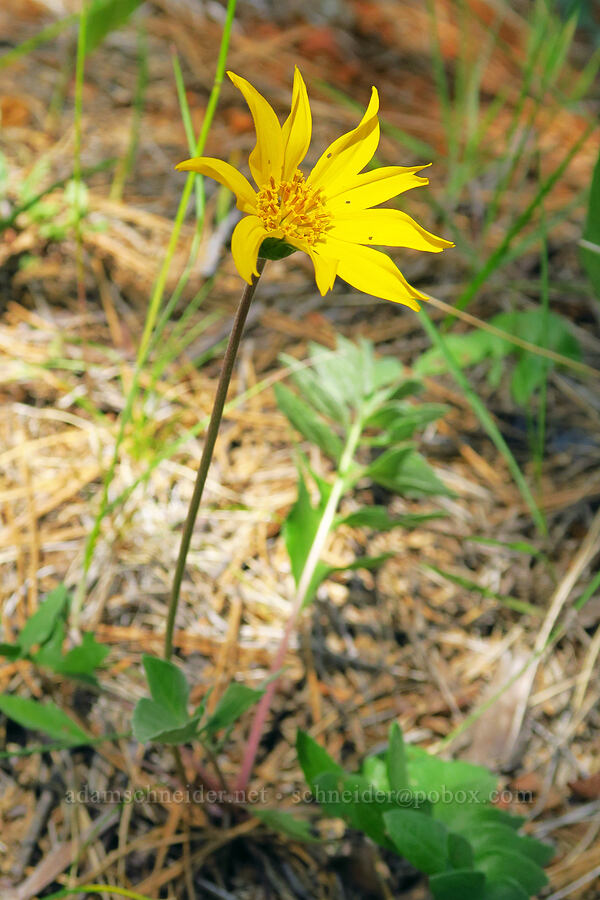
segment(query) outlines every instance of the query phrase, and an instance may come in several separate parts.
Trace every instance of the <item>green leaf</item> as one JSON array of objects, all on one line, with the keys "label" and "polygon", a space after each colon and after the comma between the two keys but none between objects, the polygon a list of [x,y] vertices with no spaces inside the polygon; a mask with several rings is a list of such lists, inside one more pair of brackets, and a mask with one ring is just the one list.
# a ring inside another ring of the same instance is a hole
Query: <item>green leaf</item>
[{"label": "green leaf", "polygon": [[483,871],[490,882],[501,882],[506,879],[507,873],[525,889],[529,895],[535,895],[548,883],[548,879],[541,867],[522,854],[508,849],[498,849],[489,853],[483,854],[476,854],[476,865],[479,870]]},{"label": "green leaf", "polygon": [[425,813],[410,809],[395,809],[383,815],[388,834],[398,853],[419,870],[430,875],[445,871],[448,866],[448,831],[444,825]]},{"label": "green leaf", "polygon": [[500,882],[488,883],[482,896],[482,900],[529,900],[529,893],[516,881],[508,876]]},{"label": "green leaf", "polygon": [[312,833],[310,824],[307,820],[298,819],[288,812],[272,809],[251,809],[252,814],[261,820],[269,827],[276,831],[284,834],[292,839],[310,843],[320,843],[320,839]]},{"label": "green leaf", "polygon": [[173,662],[144,654],[142,659],[152,698],[155,702],[182,724],[188,719],[189,686],[184,674]]},{"label": "green leaf", "polygon": [[220,699],[214,712],[203,726],[203,730],[210,736],[223,729],[231,726],[250,708],[260,700],[266,691],[253,689],[233,681],[228,686],[223,695]]},{"label": "green leaf", "polygon": [[[320,495],[318,505],[313,508],[303,472],[299,468],[298,491],[298,497],[285,522],[282,531],[286,547],[290,560],[293,577],[297,587],[326,506],[329,486],[321,480],[318,484]],[[320,582],[314,578],[311,588],[307,593],[307,600],[311,597]],[[321,571],[314,573],[320,577]]]},{"label": "green leaf", "polygon": [[410,405],[396,401],[391,401],[381,407],[369,416],[365,422],[365,426],[384,429],[385,433],[381,440],[386,440],[388,444],[409,439],[413,436],[414,432],[441,417],[447,412],[448,407],[440,404],[430,404]]},{"label": "green leaf", "polygon": [[419,748],[409,744],[406,748],[410,786],[428,795],[439,794],[440,798],[434,807],[436,817],[442,819],[453,830],[458,830],[454,823],[454,818],[465,810],[470,811],[472,803],[476,810],[489,809],[490,798],[497,787],[497,777],[484,768],[461,760],[442,760]]},{"label": "green leaf", "polygon": [[319,744],[305,732],[297,730],[296,748],[298,759],[309,787],[314,791],[316,778],[323,773],[331,772],[337,775],[344,774],[344,770],[339,766]]},{"label": "green leaf", "polygon": [[418,496],[427,494],[452,495],[420,454],[411,447],[401,447],[388,450],[379,456],[363,473],[379,484],[399,494],[410,496]]},{"label": "green leaf", "polygon": [[287,417],[293,426],[307,439],[318,446],[324,453],[337,462],[341,456],[343,448],[340,439],[314,410],[285,386],[281,384],[275,384],[274,390],[278,406]]},{"label": "green leaf", "polygon": [[180,743],[190,739],[196,732],[199,719],[197,714],[191,719],[188,714],[189,685],[183,673],[174,663],[145,654],[143,660],[152,699],[143,698],[138,701],[134,711],[132,724],[134,736],[141,742],[154,741],[164,743]]},{"label": "green leaf", "polygon": [[581,250],[581,259],[597,296],[600,300],[600,153],[595,167],[592,179],[586,222],[583,233],[584,244]]},{"label": "green leaf", "polygon": [[397,804],[388,791],[380,791],[363,776],[328,771],[322,773],[315,778],[313,790],[315,798],[328,816],[343,818],[353,828],[361,831],[376,843],[388,849],[394,849],[387,836],[383,815],[388,811],[397,809]]},{"label": "green leaf", "polygon": [[[461,368],[469,367],[489,358],[501,358],[511,352],[512,345],[503,339],[482,330],[477,330],[464,334],[448,334],[444,335],[444,341],[448,349],[452,354]],[[447,364],[441,351],[435,347],[420,355],[413,368],[419,376],[428,376],[441,374],[447,371]]]},{"label": "green leaf", "polygon": [[373,386],[375,390],[392,387],[395,392],[401,385],[406,385],[411,393],[415,390],[420,390],[423,386],[418,382],[409,380],[404,378],[404,367],[398,360],[390,356],[375,359],[373,375]]},{"label": "green leaf", "polygon": [[349,411],[341,395],[331,393],[320,381],[315,373],[309,368],[299,369],[297,359],[281,353],[280,358],[281,362],[290,367],[291,371],[290,379],[299,390],[301,395],[320,413],[341,425],[346,425],[349,421]]},{"label": "green leaf", "polygon": [[90,740],[85,732],[61,709],[52,702],[47,702],[43,704],[36,700],[3,694],[0,694],[0,710],[8,717],[23,727],[31,730],[40,731],[57,741],[63,741],[71,745],[78,745],[85,744]]},{"label": "green leaf", "polygon": [[529,354],[521,357],[516,364],[511,378],[510,387],[512,396],[516,404],[523,407],[534,394],[536,390],[543,382],[549,367],[548,361],[544,358]]},{"label": "green leaf", "polygon": [[471,831],[468,837],[477,855],[491,851],[495,848],[512,850],[529,858],[540,866],[544,866],[556,855],[553,847],[529,836],[519,834],[511,827],[500,822],[478,823]]},{"label": "green leaf", "polygon": [[133,714],[132,725],[134,735],[137,740],[143,743],[154,741],[161,743],[182,743],[192,738],[197,730],[198,719],[188,719],[187,714],[183,720],[174,714],[173,711],[148,698],[142,698],[137,703]]},{"label": "green leaf", "polygon": [[[386,848],[393,849],[388,837],[384,817],[386,813],[397,810],[397,805],[388,792],[379,791],[364,778],[358,775],[346,775],[339,780],[343,800],[344,796],[348,795],[352,798],[344,803],[344,817],[351,827],[361,831],[377,844]],[[317,779],[317,788],[320,780]]]},{"label": "green leaf", "polygon": [[64,584],[59,584],[45,599],[40,605],[37,611],[28,619],[19,636],[18,642],[23,654],[27,654],[34,645],[41,645],[49,638],[68,601],[68,593]]},{"label": "green leaf", "polygon": [[89,10],[86,29],[86,42],[85,53],[89,54],[100,45],[108,33],[121,27],[143,0],[94,0]]},{"label": "green leaf", "polygon": [[448,834],[448,849],[449,861],[452,868],[457,869],[468,869],[473,868],[474,862],[474,857],[473,848],[470,842],[463,836],[451,831]]},{"label": "green leaf", "polygon": [[309,344],[310,356],[314,372],[323,389],[330,396],[330,401],[335,403],[344,410],[358,409],[365,393],[362,378],[362,352],[357,345],[338,336],[336,350],[326,350],[323,346],[313,343]]},{"label": "green leaf", "polygon": [[402,791],[408,788],[409,784],[408,777],[405,746],[402,731],[398,723],[394,722],[390,728],[388,749],[386,754],[387,770],[390,789],[394,791]]},{"label": "green leaf", "polygon": [[429,886],[434,900],[478,900],[483,900],[484,896],[485,877],[482,873],[467,869],[441,873],[434,875],[429,879]]},{"label": "green leaf", "polygon": [[82,637],[82,643],[68,651],[61,663],[60,668],[61,673],[76,676],[92,676],[95,670],[101,666],[110,651],[108,647],[96,641],[94,635],[90,632],[85,632]]},{"label": "green leaf", "polygon": [[361,774],[372,784],[379,790],[389,792],[391,788],[386,764],[379,756],[370,756],[365,759],[361,767]]},{"label": "green leaf", "polygon": [[[487,358],[493,363],[488,380],[492,386],[498,386],[502,373],[502,368],[494,364],[507,355],[515,355],[518,361],[511,379],[511,391],[516,402],[523,405],[542,383],[549,369],[555,366],[553,362],[498,336],[485,331],[478,330],[463,334],[447,334],[444,339],[446,347],[456,359],[461,368],[474,365]],[[542,316],[537,309],[498,314],[490,319],[490,324],[517,338],[577,360],[581,357],[579,344],[572,334],[567,320],[556,313],[547,312]],[[448,370],[448,364],[441,349],[435,348],[422,355],[414,369],[421,375],[439,374]]]},{"label": "green leaf", "polygon": [[473,835],[480,832],[485,825],[504,825],[516,832],[526,821],[524,817],[516,816],[488,803],[486,792],[479,793],[480,788],[475,788],[478,800],[468,804],[464,803],[454,805],[440,804],[435,808],[435,815],[448,823],[454,831],[459,831],[471,840]]},{"label": "green leaf", "polygon": [[63,661],[63,650],[62,650],[66,632],[66,627],[64,621],[59,620],[56,624],[52,633],[36,653],[30,656],[38,666],[46,667],[56,672],[58,672]]},{"label": "green leaf", "polygon": [[[492,318],[493,325],[535,345],[546,348],[573,359],[580,359],[581,355],[579,344],[572,334],[567,320],[558,314],[546,311],[543,316],[536,310],[502,313]],[[511,392],[516,403],[524,405],[545,380],[548,370],[554,367],[554,363],[527,350],[513,346],[512,351],[518,358],[511,380]]]},{"label": "green leaf", "polygon": [[336,519],[336,525],[344,524],[353,527],[367,527],[379,531],[387,531],[397,527],[409,529],[418,527],[424,523],[435,519],[444,518],[448,515],[443,512],[414,514],[408,513],[397,516],[390,516],[385,507],[378,505],[366,507]]},{"label": "green leaf", "polygon": [[19,644],[12,644],[0,642],[0,656],[4,656],[8,659],[13,660],[19,659],[22,655],[21,648]]}]

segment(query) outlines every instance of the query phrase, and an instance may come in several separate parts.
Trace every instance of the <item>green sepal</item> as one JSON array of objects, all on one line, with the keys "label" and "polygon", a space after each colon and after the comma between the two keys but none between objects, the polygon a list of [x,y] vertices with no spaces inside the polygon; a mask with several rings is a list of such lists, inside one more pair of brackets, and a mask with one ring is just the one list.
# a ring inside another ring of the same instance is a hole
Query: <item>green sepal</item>
[{"label": "green sepal", "polygon": [[258,256],[265,259],[272,260],[278,260],[286,258],[298,249],[278,238],[265,238],[262,243],[259,250]]}]

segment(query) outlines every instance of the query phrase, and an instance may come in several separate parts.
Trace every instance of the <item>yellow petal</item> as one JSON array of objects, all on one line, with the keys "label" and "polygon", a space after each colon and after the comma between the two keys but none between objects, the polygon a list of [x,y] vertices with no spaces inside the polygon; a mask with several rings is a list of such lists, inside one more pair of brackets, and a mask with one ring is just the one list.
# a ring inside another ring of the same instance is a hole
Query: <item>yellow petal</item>
[{"label": "yellow petal", "polygon": [[299,69],[295,67],[291,112],[284,124],[282,130],[284,149],[284,158],[282,179],[287,181],[291,178],[306,154],[310,143],[312,130],[312,118],[306,88]]},{"label": "yellow petal", "polygon": [[420,308],[416,298],[426,299],[426,297],[410,285],[387,255],[374,249],[328,237],[326,253],[338,258],[337,275],[349,284],[365,293],[405,305],[415,310]]},{"label": "yellow petal", "polygon": [[258,186],[262,187],[269,182],[272,175],[278,184],[280,182],[283,162],[283,139],[281,127],[274,111],[270,105],[260,93],[245,79],[232,73],[227,73],[234,84],[242,93],[249,107],[254,121],[257,137],[257,143],[249,158],[249,164],[252,175]]},{"label": "yellow petal", "polygon": [[320,158],[307,179],[307,184],[316,188],[321,187],[326,195],[338,193],[336,188],[357,175],[373,157],[379,141],[379,123],[377,117],[379,105],[377,90],[373,87],[371,99],[364,116],[357,128],[334,141]]},{"label": "yellow petal", "polygon": [[176,170],[195,172],[210,177],[224,185],[236,195],[238,208],[244,212],[251,213],[256,211],[256,203],[257,197],[256,193],[246,178],[233,166],[219,159],[206,157],[198,157],[181,162],[176,166]]},{"label": "yellow petal", "polygon": [[316,283],[320,293],[323,297],[332,288],[336,277],[338,265],[338,260],[324,255],[320,252],[312,248],[307,248],[307,251],[311,258],[314,266]]},{"label": "yellow petal", "polygon": [[392,166],[379,168],[356,176],[346,184],[340,186],[340,192],[334,196],[327,190],[327,206],[332,211],[350,211],[356,209],[364,209],[376,206],[410,189],[429,184],[428,179],[415,174],[432,164],[418,166],[410,167]]},{"label": "yellow petal", "polygon": [[236,267],[241,277],[248,283],[252,283],[252,275],[259,275],[256,268],[259,248],[262,242],[269,234],[265,229],[260,219],[256,216],[246,216],[238,223],[233,232],[231,244],[232,253]]},{"label": "yellow petal", "polygon": [[335,216],[328,230],[328,237],[360,244],[369,244],[408,248],[422,251],[439,252],[454,245],[451,242],[436,236],[426,230],[404,212],[392,209],[369,209]]}]

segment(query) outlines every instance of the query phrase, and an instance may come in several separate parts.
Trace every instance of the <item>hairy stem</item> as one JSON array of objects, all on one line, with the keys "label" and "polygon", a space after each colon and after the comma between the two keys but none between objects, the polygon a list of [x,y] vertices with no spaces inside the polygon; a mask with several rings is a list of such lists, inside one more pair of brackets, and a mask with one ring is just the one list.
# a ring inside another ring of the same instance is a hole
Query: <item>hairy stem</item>
[{"label": "hairy stem", "polygon": [[172,587],[168,610],[164,646],[164,658],[169,660],[172,655],[174,627],[182,580],[193,531],[214,449],[222,416],[233,368],[248,312],[261,274],[265,264],[265,259],[259,259],[257,264],[258,276],[253,278],[252,283],[245,286],[236,314],[224,358],[214,403],[205,438],[204,446],[182,536]]}]

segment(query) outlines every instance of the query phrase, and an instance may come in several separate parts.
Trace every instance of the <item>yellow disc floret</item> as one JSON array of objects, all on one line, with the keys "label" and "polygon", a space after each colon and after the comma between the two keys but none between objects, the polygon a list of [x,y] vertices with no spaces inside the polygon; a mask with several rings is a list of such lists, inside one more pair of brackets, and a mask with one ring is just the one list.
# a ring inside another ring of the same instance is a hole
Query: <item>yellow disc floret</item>
[{"label": "yellow disc floret", "polygon": [[268,184],[259,191],[257,202],[257,214],[268,232],[281,232],[286,239],[299,241],[314,247],[331,221],[331,214],[327,209],[321,195],[321,190],[307,186],[303,175],[298,169],[291,179],[277,184],[272,175]]}]

